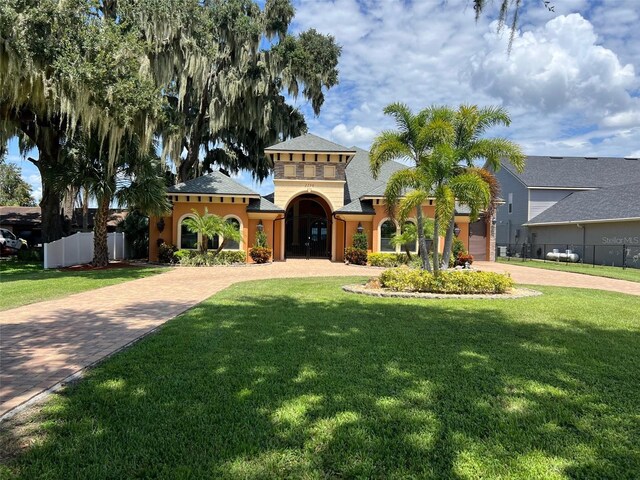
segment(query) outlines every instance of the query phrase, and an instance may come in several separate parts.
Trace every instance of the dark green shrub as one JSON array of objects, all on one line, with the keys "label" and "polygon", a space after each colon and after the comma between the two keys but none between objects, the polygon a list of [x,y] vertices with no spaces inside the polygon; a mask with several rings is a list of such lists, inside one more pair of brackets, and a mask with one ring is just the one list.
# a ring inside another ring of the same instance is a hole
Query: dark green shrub
[{"label": "dark green shrub", "polygon": [[426,271],[404,267],[385,270],[380,277],[380,282],[384,287],[394,291],[425,292],[459,294],[482,294],[505,293],[514,286],[513,280],[507,275],[490,272],[472,271],[443,271],[437,277]]},{"label": "dark green shrub", "polygon": [[367,265],[367,249],[361,249],[353,247],[348,247],[345,251],[345,262],[350,264],[361,265]]},{"label": "dark green shrub", "polygon": [[149,238],[149,219],[138,210],[131,210],[123,220],[118,223],[118,228],[125,233],[125,239],[128,245],[131,258],[145,258],[148,256]]},{"label": "dark green shrub", "polygon": [[271,259],[272,249],[267,247],[261,247],[257,246],[251,248],[249,253],[251,257],[255,263],[260,264],[267,263]]},{"label": "dark green shrub", "polygon": [[368,244],[367,237],[365,233],[355,233],[352,238],[352,244],[353,248],[360,250],[365,250],[365,252],[368,248]]},{"label": "dark green shrub", "polygon": [[257,231],[256,234],[255,245],[253,246],[260,248],[264,248],[268,247],[268,243],[267,234],[263,231]]},{"label": "dark green shrub", "polygon": [[21,261],[38,261],[43,260],[42,248],[34,247],[30,248],[23,248],[17,251],[17,259]]},{"label": "dark green shrub", "polygon": [[399,254],[393,253],[368,253],[368,263],[372,266],[390,268],[408,264],[409,260],[408,256],[404,253]]},{"label": "dark green shrub", "polygon": [[175,254],[177,249],[173,244],[163,243],[158,246],[158,261],[161,263],[175,263],[176,261]]},{"label": "dark green shrub", "polygon": [[452,247],[452,253],[454,257],[455,258],[456,258],[462,253],[466,253],[466,249],[463,242],[459,238],[455,237],[454,236]]}]

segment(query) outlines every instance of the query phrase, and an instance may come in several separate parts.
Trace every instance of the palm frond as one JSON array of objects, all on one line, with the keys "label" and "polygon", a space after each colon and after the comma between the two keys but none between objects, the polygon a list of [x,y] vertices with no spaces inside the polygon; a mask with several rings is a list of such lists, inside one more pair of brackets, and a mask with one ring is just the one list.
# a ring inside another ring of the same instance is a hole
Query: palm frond
[{"label": "palm frond", "polygon": [[412,154],[409,146],[404,142],[400,133],[391,131],[384,131],[377,136],[372,145],[370,151],[370,168],[374,179],[378,178],[382,165],[394,159],[411,158]]}]

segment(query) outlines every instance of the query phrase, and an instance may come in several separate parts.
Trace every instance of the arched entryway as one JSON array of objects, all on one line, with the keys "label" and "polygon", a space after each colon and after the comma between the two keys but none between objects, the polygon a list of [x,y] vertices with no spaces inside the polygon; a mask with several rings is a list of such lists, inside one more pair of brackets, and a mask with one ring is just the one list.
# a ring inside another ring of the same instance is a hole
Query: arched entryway
[{"label": "arched entryway", "polygon": [[325,200],[316,194],[303,194],[293,199],[286,211],[285,228],[285,258],[331,258],[331,227],[330,216],[331,210]]}]

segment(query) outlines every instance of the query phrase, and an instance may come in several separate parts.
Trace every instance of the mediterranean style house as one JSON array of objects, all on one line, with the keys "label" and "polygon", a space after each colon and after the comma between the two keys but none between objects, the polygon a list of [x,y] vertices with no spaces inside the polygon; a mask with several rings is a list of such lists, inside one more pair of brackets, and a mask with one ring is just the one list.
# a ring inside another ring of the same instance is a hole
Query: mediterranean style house
[{"label": "mediterranean style house", "polygon": [[[306,134],[269,147],[264,151],[273,161],[275,191],[271,195],[262,196],[220,172],[213,172],[169,188],[168,196],[173,206],[171,214],[162,218],[152,218],[150,222],[150,260],[157,260],[159,245],[164,242],[173,244],[182,249],[195,249],[199,240],[198,235],[190,232],[182,222],[192,214],[193,209],[218,215],[237,225],[242,234],[242,242],[229,244],[225,248],[245,251],[250,263],[249,249],[253,246],[256,234],[259,228],[266,233],[275,261],[283,261],[289,258],[324,258],[334,261],[344,261],[344,248],[351,247],[354,233],[361,231],[367,235],[369,252],[401,252],[400,248],[392,246],[390,241],[393,234],[400,231],[401,226],[386,213],[384,198],[385,184],[392,173],[407,166],[397,162],[389,162],[384,165],[378,179],[372,177],[369,166],[369,152],[360,148],[343,146],[311,134]],[[491,233],[493,226],[490,218],[470,222],[469,211],[460,205],[456,205],[456,233],[477,260],[494,259],[494,244]],[[422,205],[425,217],[434,217],[434,199]],[[219,239],[211,239],[210,248],[217,248]],[[439,241],[441,251],[444,241]]]}]

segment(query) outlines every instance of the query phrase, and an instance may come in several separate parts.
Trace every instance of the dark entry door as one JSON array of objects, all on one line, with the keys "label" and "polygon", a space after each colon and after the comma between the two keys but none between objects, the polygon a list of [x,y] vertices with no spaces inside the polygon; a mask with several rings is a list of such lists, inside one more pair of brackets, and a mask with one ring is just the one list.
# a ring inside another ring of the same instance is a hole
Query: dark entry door
[{"label": "dark entry door", "polygon": [[330,257],[330,252],[328,246],[329,231],[327,218],[323,217],[310,215],[300,215],[298,216],[289,216],[286,220],[285,224],[286,234],[286,257],[290,258],[294,257],[313,258],[326,258]]}]

